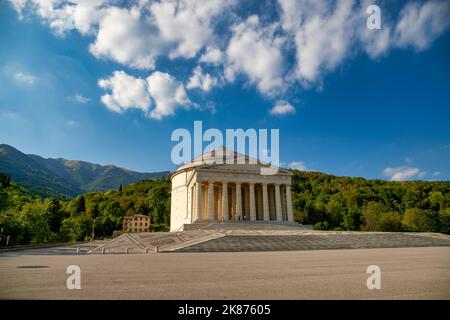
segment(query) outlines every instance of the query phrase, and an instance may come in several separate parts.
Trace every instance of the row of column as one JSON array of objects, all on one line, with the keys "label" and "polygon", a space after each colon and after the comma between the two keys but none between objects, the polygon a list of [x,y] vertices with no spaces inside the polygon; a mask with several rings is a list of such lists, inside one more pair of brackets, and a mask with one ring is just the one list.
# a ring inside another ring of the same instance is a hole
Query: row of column
[{"label": "row of column", "polygon": [[[214,203],[214,182],[208,182],[207,201],[207,216],[208,220],[215,220]],[[265,221],[270,221],[268,184],[262,183],[262,197],[263,219]],[[280,184],[274,184],[275,188],[275,203],[276,221],[283,221],[283,216]],[[249,183],[249,200],[250,204],[249,211],[251,221],[257,221],[255,194],[255,183]],[[195,220],[200,220],[201,214],[201,182],[197,180],[195,188]],[[222,182],[222,213],[224,221],[228,220],[228,204],[228,182]],[[287,219],[288,221],[293,222],[293,217],[291,191],[291,186],[286,184],[285,196]],[[241,183],[235,183],[236,188],[235,193],[236,216],[241,217],[243,212],[242,201],[242,194]],[[223,214],[225,211],[227,214]]]}]

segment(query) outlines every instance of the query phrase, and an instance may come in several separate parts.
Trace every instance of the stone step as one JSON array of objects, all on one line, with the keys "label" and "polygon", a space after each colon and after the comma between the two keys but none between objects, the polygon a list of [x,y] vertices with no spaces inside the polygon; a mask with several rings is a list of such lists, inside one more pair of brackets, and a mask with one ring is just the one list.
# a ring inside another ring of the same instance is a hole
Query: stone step
[{"label": "stone step", "polygon": [[281,222],[273,221],[269,222],[265,221],[229,221],[225,222],[203,221],[199,222],[195,222],[192,224],[185,224],[183,227],[183,231],[196,230],[218,230],[222,231],[231,230],[293,230],[312,230],[312,225],[302,225],[294,222]]},{"label": "stone step", "polygon": [[92,249],[87,252],[89,254],[126,254],[147,253],[148,249],[138,241],[128,234],[124,234]]},{"label": "stone step", "polygon": [[177,249],[176,252],[245,252],[268,251],[285,251],[355,249],[423,247],[431,247],[450,246],[450,236],[437,237],[432,235],[428,235],[409,233],[372,233],[368,232],[352,233],[322,233],[316,232],[309,234],[284,234],[272,235],[254,234],[240,235],[228,234],[223,237],[212,239],[211,240]]}]

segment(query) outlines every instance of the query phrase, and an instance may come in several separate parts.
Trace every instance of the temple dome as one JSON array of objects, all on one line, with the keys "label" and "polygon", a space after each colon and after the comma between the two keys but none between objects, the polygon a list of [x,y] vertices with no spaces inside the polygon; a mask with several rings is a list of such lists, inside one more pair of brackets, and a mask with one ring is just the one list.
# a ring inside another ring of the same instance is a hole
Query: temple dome
[{"label": "temple dome", "polygon": [[224,164],[227,158],[231,158],[235,159],[234,163],[242,163],[240,159],[245,159],[245,163],[247,164],[251,162],[256,163],[262,164],[262,162],[250,157],[240,153],[231,150],[224,147],[219,148],[206,151],[202,154],[194,158],[192,161],[177,168],[176,172],[181,171],[192,168],[201,166],[210,165],[216,163]]}]

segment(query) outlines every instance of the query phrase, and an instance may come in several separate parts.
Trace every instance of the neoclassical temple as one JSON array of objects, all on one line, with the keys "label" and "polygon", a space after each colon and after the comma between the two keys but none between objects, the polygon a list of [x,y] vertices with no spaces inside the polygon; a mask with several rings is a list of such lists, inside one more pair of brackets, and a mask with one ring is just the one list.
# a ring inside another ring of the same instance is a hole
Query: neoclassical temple
[{"label": "neoclassical temple", "polygon": [[171,176],[172,187],[171,200],[171,231],[179,231],[184,224],[188,224],[203,220],[220,222],[233,221],[254,221],[293,222],[293,216],[291,196],[291,172],[278,168],[277,173],[269,175],[261,174],[261,168],[270,166],[261,163],[251,158],[235,153],[231,155],[234,159],[234,164],[224,160],[230,156],[230,152],[226,150],[219,152],[214,150],[205,153],[177,169]]}]

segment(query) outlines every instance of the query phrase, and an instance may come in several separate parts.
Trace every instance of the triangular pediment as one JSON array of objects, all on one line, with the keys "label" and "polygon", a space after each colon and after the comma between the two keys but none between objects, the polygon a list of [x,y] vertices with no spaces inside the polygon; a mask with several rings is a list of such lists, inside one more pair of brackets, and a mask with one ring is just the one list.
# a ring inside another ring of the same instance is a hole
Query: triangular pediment
[{"label": "triangular pediment", "polygon": [[271,168],[274,173],[277,174],[292,175],[292,173],[288,170],[273,166],[258,164],[260,163],[254,164],[250,164],[246,163],[242,164],[237,163],[235,164],[230,164],[224,163],[226,164],[206,164],[195,168],[200,171],[213,171],[245,173],[251,173],[260,174],[263,170],[267,170]]},{"label": "triangular pediment", "polygon": [[216,171],[237,172],[256,173],[260,173],[271,168],[271,169],[275,174],[292,175],[290,171],[276,166],[272,166],[256,159],[240,153],[224,148],[220,148],[218,149],[210,150],[195,158],[190,162],[177,169],[177,171],[193,168],[203,171]]}]

